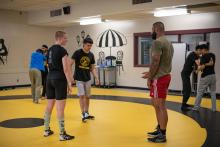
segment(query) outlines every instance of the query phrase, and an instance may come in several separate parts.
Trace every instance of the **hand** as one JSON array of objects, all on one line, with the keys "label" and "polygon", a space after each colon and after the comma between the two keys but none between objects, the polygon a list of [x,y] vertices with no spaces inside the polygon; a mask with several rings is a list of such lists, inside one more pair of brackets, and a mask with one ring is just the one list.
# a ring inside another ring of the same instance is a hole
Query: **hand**
[{"label": "hand", "polygon": [[150,74],[149,72],[144,72],[141,74],[145,74],[141,77],[144,79],[145,79],[149,78]]},{"label": "hand", "polygon": [[198,65],[200,65],[200,60],[198,59],[194,61],[196,62],[195,63]]},{"label": "hand", "polygon": [[152,80],[150,79],[148,79],[147,82],[147,86],[150,90],[151,87],[151,84]]},{"label": "hand", "polygon": [[68,94],[71,94],[72,92],[72,84],[71,81],[68,85],[68,89],[66,90],[68,90]]},{"label": "hand", "polygon": [[209,62],[210,65],[213,65],[214,63],[212,57]]},{"label": "hand", "polygon": [[97,78],[95,78],[95,83],[96,85],[100,85],[99,79]]}]

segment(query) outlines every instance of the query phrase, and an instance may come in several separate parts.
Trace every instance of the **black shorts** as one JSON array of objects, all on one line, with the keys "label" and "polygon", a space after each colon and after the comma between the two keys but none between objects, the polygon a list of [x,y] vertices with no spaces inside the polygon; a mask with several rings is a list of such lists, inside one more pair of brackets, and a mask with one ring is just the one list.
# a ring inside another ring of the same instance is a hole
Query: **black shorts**
[{"label": "black shorts", "polygon": [[47,99],[50,99],[63,100],[67,98],[67,83],[66,79],[47,79],[46,89],[47,89],[46,91]]}]

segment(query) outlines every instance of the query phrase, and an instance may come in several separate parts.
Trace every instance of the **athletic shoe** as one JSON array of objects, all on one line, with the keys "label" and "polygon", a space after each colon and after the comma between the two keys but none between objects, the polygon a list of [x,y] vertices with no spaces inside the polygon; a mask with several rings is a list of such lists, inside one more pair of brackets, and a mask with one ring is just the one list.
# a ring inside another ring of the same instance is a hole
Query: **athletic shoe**
[{"label": "athletic shoe", "polygon": [[149,132],[146,134],[150,137],[154,137],[159,136],[157,135],[161,132],[159,131],[160,129],[158,124],[157,127],[156,126],[155,131],[151,132]]},{"label": "athletic shoe", "polygon": [[149,143],[150,142],[157,143],[162,143],[166,142],[166,135],[164,135],[161,133],[159,133],[159,135],[153,138],[148,138]]},{"label": "athletic shoe", "polygon": [[182,111],[187,111],[191,110],[189,107],[185,106],[182,105],[181,108]]},{"label": "athletic shoe", "polygon": [[190,109],[194,106],[187,104],[182,104],[181,109],[183,111],[185,111],[192,110]]},{"label": "athletic shoe", "polygon": [[35,105],[36,104],[39,104],[39,101],[38,100],[34,100]]},{"label": "athletic shoe", "polygon": [[44,131],[44,137],[47,137],[55,133],[51,130],[50,131],[50,127],[49,129]]},{"label": "athletic shoe", "polygon": [[158,129],[153,132],[149,132],[146,134],[150,137],[157,137],[160,133],[160,131]]},{"label": "athletic shoe", "polygon": [[187,104],[183,104],[187,107],[193,107],[193,105]]},{"label": "athletic shoe", "polygon": [[84,122],[84,124],[87,120],[87,116],[86,118],[85,113],[83,113],[82,116],[82,122]]},{"label": "athletic shoe", "polygon": [[191,109],[194,111],[199,111],[199,107],[197,106],[195,106]]},{"label": "athletic shoe", "polygon": [[90,115],[88,115],[90,114],[86,112],[84,116],[87,118],[85,119],[89,119],[94,120],[96,118],[94,116]]},{"label": "athletic shoe", "polygon": [[62,133],[62,135],[61,133],[59,138],[61,142],[62,141],[71,140],[75,138],[74,136],[69,135],[65,132]]}]

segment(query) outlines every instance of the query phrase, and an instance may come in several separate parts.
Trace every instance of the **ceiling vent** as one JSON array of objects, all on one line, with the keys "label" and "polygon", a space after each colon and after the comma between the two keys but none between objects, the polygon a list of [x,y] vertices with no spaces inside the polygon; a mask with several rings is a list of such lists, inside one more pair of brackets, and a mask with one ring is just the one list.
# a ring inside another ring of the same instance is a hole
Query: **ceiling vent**
[{"label": "ceiling vent", "polygon": [[62,9],[57,9],[55,10],[51,10],[50,13],[50,17],[61,16],[62,14]]},{"label": "ceiling vent", "polygon": [[132,0],[132,4],[134,5],[139,4],[152,2],[152,0]]}]

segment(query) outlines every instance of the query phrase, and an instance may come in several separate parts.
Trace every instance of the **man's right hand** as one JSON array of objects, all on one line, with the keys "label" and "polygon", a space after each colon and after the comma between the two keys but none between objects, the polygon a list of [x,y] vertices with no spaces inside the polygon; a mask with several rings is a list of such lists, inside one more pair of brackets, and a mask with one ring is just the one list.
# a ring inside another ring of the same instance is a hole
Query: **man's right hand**
[{"label": "man's right hand", "polygon": [[71,94],[72,92],[72,83],[70,83],[72,82],[68,83],[68,94]]},{"label": "man's right hand", "polygon": [[144,79],[150,78],[148,77],[150,76],[149,72],[144,72],[141,74],[145,74],[141,77]]}]

